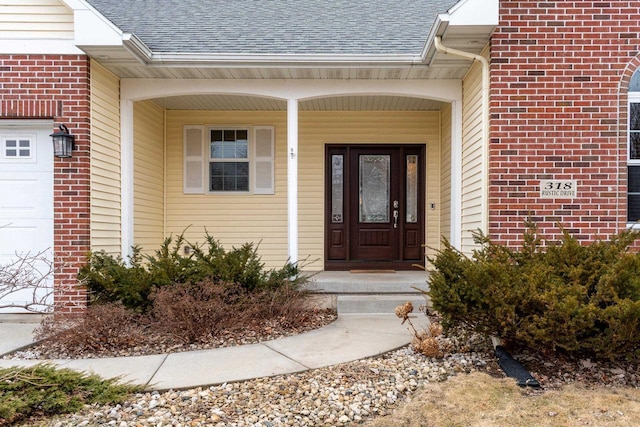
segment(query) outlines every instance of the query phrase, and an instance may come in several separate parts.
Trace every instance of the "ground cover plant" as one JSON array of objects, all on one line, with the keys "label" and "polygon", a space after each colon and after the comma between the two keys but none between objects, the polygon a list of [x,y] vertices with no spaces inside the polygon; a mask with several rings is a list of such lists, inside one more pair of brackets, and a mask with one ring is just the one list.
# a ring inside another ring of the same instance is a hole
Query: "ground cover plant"
[{"label": "ground cover plant", "polygon": [[0,426],[13,424],[27,419],[33,416],[41,417],[78,411],[86,404],[108,404],[124,400],[128,395],[141,389],[135,386],[117,383],[117,379],[102,380],[99,376],[82,374],[68,369],[57,369],[52,366],[42,364],[26,368],[8,368],[0,369]]},{"label": "ground cover plant", "polygon": [[[79,280],[88,288],[91,303],[83,317],[47,317],[37,331],[37,337],[46,341],[31,350],[41,357],[91,357],[145,354],[235,345],[283,336],[319,327],[335,319],[334,311],[314,309],[307,302],[307,294],[299,285],[309,278],[300,273],[299,265],[287,262],[281,269],[266,270],[257,252],[257,247],[249,243],[227,251],[207,233],[204,244],[191,244],[181,236],[166,239],[160,249],[149,255],[143,255],[141,248],[135,248],[128,262],[119,257],[100,252],[90,254],[87,262],[80,271]],[[187,254],[182,250],[186,244],[193,249]]]},{"label": "ground cover plant", "polygon": [[436,269],[430,275],[428,293],[435,309],[442,317],[445,328],[462,328],[505,339],[508,343],[546,351],[558,351],[571,355],[610,359],[621,358],[637,360],[640,354],[640,255],[629,249],[640,236],[638,232],[631,230],[625,231],[605,241],[582,243],[564,229],[560,242],[545,241],[533,223],[529,222],[520,249],[513,249],[495,243],[482,234],[474,235],[480,246],[469,258],[454,248],[445,240],[442,248],[431,261]]}]

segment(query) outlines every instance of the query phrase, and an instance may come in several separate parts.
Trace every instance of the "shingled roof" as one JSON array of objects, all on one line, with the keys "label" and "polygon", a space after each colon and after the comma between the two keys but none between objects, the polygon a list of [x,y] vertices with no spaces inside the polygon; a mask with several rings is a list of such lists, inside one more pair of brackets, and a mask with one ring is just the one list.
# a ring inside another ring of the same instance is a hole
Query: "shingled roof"
[{"label": "shingled roof", "polygon": [[133,34],[155,53],[274,54],[294,54],[367,55],[420,54],[437,15],[443,13],[456,4],[456,0],[164,0],[86,0],[98,11],[123,32]]}]

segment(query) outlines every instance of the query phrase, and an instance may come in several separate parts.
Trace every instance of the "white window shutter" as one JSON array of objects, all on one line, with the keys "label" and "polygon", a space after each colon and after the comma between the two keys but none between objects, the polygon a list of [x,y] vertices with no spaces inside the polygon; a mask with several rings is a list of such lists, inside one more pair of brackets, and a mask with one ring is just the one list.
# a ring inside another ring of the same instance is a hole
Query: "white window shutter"
[{"label": "white window shutter", "polygon": [[186,126],[184,129],[184,150],[183,154],[184,162],[184,173],[183,180],[184,186],[184,194],[203,194],[205,191],[205,177],[204,140],[204,128],[201,126]]},{"label": "white window shutter", "polygon": [[257,126],[253,128],[254,134],[254,165],[255,170],[254,177],[254,194],[275,194],[274,169],[274,127],[270,126]]}]

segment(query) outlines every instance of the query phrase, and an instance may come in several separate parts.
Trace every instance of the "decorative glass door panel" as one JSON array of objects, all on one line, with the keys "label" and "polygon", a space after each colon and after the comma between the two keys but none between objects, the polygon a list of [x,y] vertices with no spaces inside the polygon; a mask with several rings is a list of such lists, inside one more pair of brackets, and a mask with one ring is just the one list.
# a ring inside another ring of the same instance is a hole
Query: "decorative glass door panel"
[{"label": "decorative glass door panel", "polygon": [[416,264],[423,264],[424,224],[424,146],[374,145],[333,145],[327,147],[326,194],[326,269],[388,268],[399,269],[410,269]]},{"label": "decorative glass door panel", "polygon": [[390,155],[360,155],[359,162],[359,221],[362,223],[385,223],[389,222],[390,208],[389,189],[390,190]]}]

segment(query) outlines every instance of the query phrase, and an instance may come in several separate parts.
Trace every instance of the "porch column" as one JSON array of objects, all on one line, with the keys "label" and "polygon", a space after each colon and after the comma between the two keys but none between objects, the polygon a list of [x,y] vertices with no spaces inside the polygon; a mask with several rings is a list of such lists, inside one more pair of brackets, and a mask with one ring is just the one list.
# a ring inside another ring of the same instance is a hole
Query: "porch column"
[{"label": "porch column", "polygon": [[450,208],[451,216],[451,224],[449,241],[456,249],[461,250],[462,246],[462,169],[462,102],[458,100],[451,102],[452,109],[451,126],[451,204]]},{"label": "porch column", "polygon": [[298,260],[298,99],[289,99],[287,105],[287,139],[288,143],[287,150],[288,167],[287,168],[287,186],[288,208],[288,254],[290,263],[296,263]]},{"label": "porch column", "polygon": [[131,248],[133,245],[133,222],[134,218],[133,185],[133,155],[133,101],[123,98],[121,102],[121,156],[120,160],[121,172],[121,253],[125,262],[131,254]]}]

